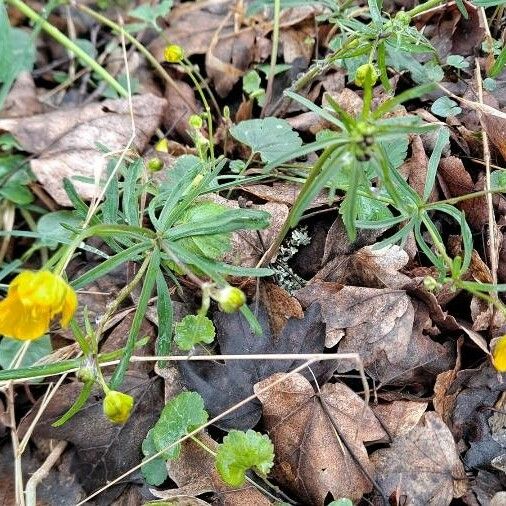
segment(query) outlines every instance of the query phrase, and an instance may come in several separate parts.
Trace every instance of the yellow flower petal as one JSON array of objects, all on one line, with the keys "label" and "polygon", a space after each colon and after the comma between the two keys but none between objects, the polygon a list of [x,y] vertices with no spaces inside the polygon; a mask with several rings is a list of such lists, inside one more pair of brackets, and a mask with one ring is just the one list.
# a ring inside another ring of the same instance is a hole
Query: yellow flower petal
[{"label": "yellow flower petal", "polygon": [[497,371],[502,372],[506,372],[506,335],[504,335],[494,340],[492,354],[493,364]]},{"label": "yellow flower petal", "polygon": [[72,288],[68,287],[66,293],[61,313],[61,318],[60,322],[63,327],[67,327],[71,320],[77,308],[78,300],[75,292]]},{"label": "yellow flower petal", "polygon": [[48,331],[52,320],[59,315],[62,326],[67,326],[76,311],[77,305],[77,297],[73,289],[59,276],[47,271],[24,271],[14,278],[10,284],[6,298],[0,302],[0,334],[20,340],[31,340],[40,337]]},{"label": "yellow flower petal", "polygon": [[32,340],[40,337],[48,331],[50,320],[50,316],[48,312],[40,312],[34,317],[21,302],[17,296],[10,294],[7,298],[0,302],[0,335],[21,340]]}]

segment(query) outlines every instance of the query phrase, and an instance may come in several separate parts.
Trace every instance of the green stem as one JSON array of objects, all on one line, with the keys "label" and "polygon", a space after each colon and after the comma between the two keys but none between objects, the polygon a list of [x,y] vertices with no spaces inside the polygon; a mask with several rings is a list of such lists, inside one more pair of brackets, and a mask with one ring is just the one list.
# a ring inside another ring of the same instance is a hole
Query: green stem
[{"label": "green stem", "polygon": [[[80,358],[61,361],[57,363],[51,364],[14,369],[0,370],[0,382],[15,380],[26,380],[36,378],[42,378],[61,374],[79,369],[85,359]],[[114,351],[98,355],[97,359],[98,363],[109,362],[121,358],[124,352],[124,348]],[[136,342],[136,348],[140,348],[147,343],[148,339],[142,339]]]},{"label": "green stem", "polygon": [[327,160],[333,152],[334,147],[330,147],[323,152],[316,163],[311,170],[294,203],[283,225],[272,244],[260,260],[257,266],[263,266],[268,265],[285,238],[290,229],[295,225],[294,218],[300,211],[301,202],[303,203],[308,193],[312,188],[314,182],[320,174]]},{"label": "green stem", "polygon": [[57,274],[61,274],[64,270],[68,262],[75,251],[84,240],[95,235],[100,236],[105,236],[124,235],[131,236],[143,239],[149,239],[156,240],[157,237],[155,232],[145,228],[127,225],[97,224],[86,229],[77,235],[67,247],[63,249],[63,253],[57,252],[60,257],[55,267],[54,272]]},{"label": "green stem", "polygon": [[426,2],[417,6],[406,13],[407,14],[411,17],[411,18],[427,11],[439,5],[445,1],[446,0],[430,0]]},{"label": "green stem", "polygon": [[460,202],[476,198],[483,197],[489,194],[506,193],[506,187],[501,187],[489,190],[483,190],[451,198],[434,202],[429,203],[425,203],[420,205],[420,209],[430,210],[433,207],[437,206],[441,204],[448,204],[453,205]]},{"label": "green stem", "polygon": [[209,141],[209,150],[211,158],[212,163],[214,166],[215,157],[214,152],[213,129],[211,110],[209,104],[207,100],[200,84],[193,72],[191,62],[185,58],[181,63],[183,68],[194,84],[203,104],[206,113],[206,117],[208,129]]},{"label": "green stem", "polygon": [[5,0],[35,23],[39,24],[44,31],[45,31],[58,42],[80,59],[82,63],[88,66],[123,97],[128,97],[128,91],[108,72],[91,57],[70,39],[36,12],[28,6],[21,0]]},{"label": "green stem", "polygon": [[448,255],[445,247],[443,243],[439,239],[430,226],[427,226],[427,221],[422,214],[422,220],[426,226],[426,228],[430,235],[434,245],[450,271],[453,263],[452,260]]},{"label": "green stem", "polygon": [[265,101],[261,113],[261,117],[262,119],[265,115],[272,96],[273,83],[275,75],[275,69],[277,61],[277,57],[279,46],[280,18],[281,0],[274,0],[274,18],[272,40],[272,46],[270,66],[266,90]]},{"label": "green stem", "polygon": [[187,105],[192,112],[196,112],[194,105],[189,102],[179,89],[177,84],[145,46],[118,24],[112,21],[106,17],[84,5],[78,4],[71,0],[70,4],[79,10],[87,14],[102,24],[109,27],[115,32],[123,36],[133,45],[137,48],[174,90],[182,101]]}]

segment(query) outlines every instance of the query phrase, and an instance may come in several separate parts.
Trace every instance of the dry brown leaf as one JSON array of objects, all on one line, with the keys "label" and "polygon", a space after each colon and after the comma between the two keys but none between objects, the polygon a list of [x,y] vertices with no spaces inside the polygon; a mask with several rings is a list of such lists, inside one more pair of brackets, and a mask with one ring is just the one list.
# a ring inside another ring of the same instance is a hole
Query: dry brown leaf
[{"label": "dry brown leaf", "polygon": [[176,81],[179,91],[186,99],[186,101],[194,106],[194,110],[191,110],[189,106],[183,101],[179,95],[175,93],[171,86],[167,86],[165,93],[165,97],[167,101],[167,105],[163,119],[163,123],[170,135],[174,131],[185,141],[190,141],[189,128],[188,122],[189,118],[194,112],[200,110],[195,97],[194,91],[191,86],[183,81]]},{"label": "dry brown leaf", "polygon": [[483,115],[482,120],[491,143],[492,143],[502,156],[505,161],[506,159],[506,119],[491,115]]},{"label": "dry brown leaf", "polygon": [[268,314],[271,331],[275,337],[279,336],[289,318],[295,318],[302,319],[304,315],[302,308],[297,299],[289,294],[286,290],[273,283],[266,282],[260,285],[260,299]]},{"label": "dry brown leaf", "polygon": [[[413,135],[411,142],[411,155],[409,159],[403,163],[399,170],[407,178],[410,185],[421,197],[423,194],[427,173],[428,165],[428,158],[425,151],[422,139],[419,135]],[[434,188],[432,193],[435,192]],[[430,199],[431,202],[434,199]]]},{"label": "dry brown leaf", "polygon": [[[176,484],[178,488],[165,490],[150,490],[156,497],[162,499],[171,499],[181,495],[195,496],[206,493],[213,493],[217,495],[217,502],[212,503],[224,506],[241,506],[250,505],[267,506],[271,504],[264,495],[251,485],[246,485],[238,489],[231,489],[220,478],[215,468],[214,457],[191,441],[186,441],[181,444],[181,454],[177,460],[167,461],[167,468],[169,476]],[[207,447],[216,451],[217,443],[204,432],[197,436]]]},{"label": "dry brown leaf", "polygon": [[[295,201],[300,191],[300,186],[298,185],[284,182],[275,182],[271,185],[273,186],[260,184],[241,187],[244,191],[269,202],[272,202],[284,204],[291,206]],[[323,206],[328,204],[329,200],[323,191],[315,197],[309,205],[307,209]]]},{"label": "dry brown leaf", "polygon": [[314,20],[309,20],[295,27],[282,30],[280,34],[280,41],[282,46],[284,62],[289,64],[297,59],[301,59],[307,67],[308,66],[313,56],[314,50],[314,42],[316,33]]},{"label": "dry brown leaf", "polygon": [[361,247],[373,244],[378,236],[382,234],[383,230],[359,230],[357,234],[357,239],[351,243],[341,217],[338,217],[331,226],[327,234],[322,262],[323,266],[333,259],[339,260],[344,255],[348,255],[354,252]]},{"label": "dry brown leaf", "polygon": [[355,272],[362,285],[370,287],[387,288],[401,288],[410,281],[409,277],[399,272],[408,263],[409,259],[408,255],[403,249],[396,245],[392,245],[379,249],[370,246],[366,246],[355,253],[352,257],[352,261]]},{"label": "dry brown leaf", "polygon": [[458,498],[464,495],[467,489],[467,480],[465,471],[461,462],[451,433],[438,414],[431,412],[425,414],[422,425],[419,425],[405,435],[395,439],[390,448],[381,449],[372,454],[371,461],[375,468],[375,478],[387,496],[401,499],[396,503],[408,506],[428,505],[435,506],[442,506],[449,505],[454,498]]},{"label": "dry brown leaf", "polygon": [[[108,158],[97,149],[98,142],[113,151],[124,149],[132,133],[128,99],[107,100],[77,108],[56,111],[24,118],[0,120],[0,131],[8,131],[15,137],[25,151],[37,155],[31,162],[31,168],[37,178],[57,203],[61,205],[70,205],[69,200],[63,188],[63,179],[78,176],[99,180],[101,175],[105,173]],[[132,98],[136,130],[136,136],[132,147],[141,153],[159,125],[166,105],[166,100],[152,95],[140,95]],[[83,198],[90,199],[96,192],[95,184],[74,180],[74,185]]]},{"label": "dry brown leaf", "polygon": [[[344,88],[340,93],[336,95],[329,93],[329,94],[337,103],[343,110],[354,117],[358,116],[362,109],[363,103],[362,98],[356,93],[348,88]],[[326,96],[328,92],[323,95],[322,106],[326,106],[327,104]]]},{"label": "dry brown leaf", "polygon": [[387,436],[372,411],[356,393],[343,384],[324,384],[318,396],[307,379],[298,374],[293,375],[264,392],[260,391],[285,375],[276,374],[254,386],[263,407],[263,420],[275,447],[275,464],[272,475],[283,485],[303,498],[305,504],[323,505],[329,491],[335,498],[346,497],[358,501],[363,494],[372,490],[372,484],[362,470],[369,472],[371,468],[363,442],[379,440]]},{"label": "dry brown leaf", "polygon": [[226,97],[233,87],[245,73],[253,59],[254,53],[255,31],[251,28],[247,28],[223,40],[219,44],[219,39],[220,31],[216,32],[206,53],[206,71],[208,76],[213,80],[216,91],[220,97]]},{"label": "dry brown leaf", "polygon": [[[170,26],[165,30],[164,35],[158,38],[149,46],[150,50],[159,61],[163,60],[163,53],[168,41],[176,43],[182,47],[187,57],[196,54],[205,54],[209,48],[214,35],[229,13],[232,2],[228,0],[212,0],[200,3],[184,3],[176,6],[171,10],[168,20]],[[226,37],[233,33],[234,21],[232,17],[221,30],[221,37]]]},{"label": "dry brown leaf", "polygon": [[[178,496],[174,496],[170,497],[170,503],[164,503],[168,506],[206,506],[211,504],[198,498],[187,495],[180,495]],[[152,494],[156,496],[157,490],[152,490]]]},{"label": "dry brown leaf", "polygon": [[168,19],[170,23],[163,36],[156,39],[149,47],[151,51],[158,60],[163,60],[163,52],[168,40],[183,47],[186,56],[197,54],[206,54],[206,74],[214,81],[216,92],[221,96],[226,96],[233,86],[242,76],[249,66],[255,56],[255,46],[256,30],[251,27],[241,28],[236,26],[236,19],[234,15],[234,3],[229,0],[213,0],[199,3],[184,3],[173,8]]},{"label": "dry brown leaf", "polygon": [[481,23],[478,8],[469,2],[466,2],[466,10],[468,14],[468,20],[463,17],[456,3],[451,3],[444,9],[434,9],[422,14],[416,18],[416,25],[418,29],[423,29],[425,35],[436,49],[441,58],[445,58],[449,54],[456,54],[466,56],[473,54],[474,48],[482,42],[483,38],[483,34],[484,28]]},{"label": "dry brown leaf", "polygon": [[393,438],[406,434],[414,427],[415,427],[427,409],[428,403],[405,400],[398,400],[387,404],[383,404],[372,406],[372,410],[380,421],[390,437]]},{"label": "dry brown leaf", "polygon": [[[360,353],[366,370],[370,376],[384,383],[406,381],[406,373],[415,378],[419,374],[426,379],[430,377],[423,370],[439,373],[448,367],[448,353],[445,348],[429,338],[425,333],[433,333],[432,322],[425,306],[411,299],[404,290],[380,289],[351,286],[342,287],[335,283],[315,281],[295,293],[304,308],[310,302],[318,301],[322,309],[322,315],[327,327],[327,338],[326,345],[334,345],[339,342],[338,352],[343,353]],[[352,362],[342,362],[338,367],[338,372],[345,372],[357,368]]]},{"label": "dry brown leaf", "polygon": [[[262,238],[260,239],[256,231],[246,230],[237,231],[232,234],[232,248],[224,257],[223,261],[236,265],[240,265],[244,267],[254,267],[274,240],[276,236],[288,215],[288,208],[285,204],[269,203],[262,205],[252,205],[250,208],[267,211],[271,216],[271,224],[269,228],[258,232]],[[234,200],[229,200],[213,194],[206,195],[206,199],[231,208],[239,208],[239,203]]]},{"label": "dry brown leaf", "polygon": [[331,128],[332,124],[314,112],[309,111],[307,112],[303,112],[295,116],[292,116],[286,119],[288,123],[292,126],[292,128],[301,132],[308,132],[315,135],[322,130]]},{"label": "dry brown leaf", "polygon": [[[134,397],[135,403],[129,420],[123,425],[114,425],[103,414],[101,387],[97,387],[79,412],[61,427],[55,427],[51,425],[70,408],[83,386],[77,381],[62,385],[51,400],[35,426],[34,433],[35,437],[69,441],[76,447],[78,456],[76,472],[82,486],[89,493],[104,485],[107,481],[115,478],[141,462],[141,444],[147,432],[155,424],[163,405],[160,379],[145,376],[135,372],[127,372],[121,390]],[[103,493],[102,500],[111,502],[124,488],[128,481],[134,479],[131,475],[127,480],[115,485]],[[24,434],[35,418],[40,404],[42,397],[20,424],[19,434]]]},{"label": "dry brown leaf", "polygon": [[38,100],[35,84],[31,74],[25,71],[20,73],[6,98],[0,113],[0,118],[9,118],[30,116],[44,112],[44,105]]},{"label": "dry brown leaf", "polygon": [[[461,159],[453,156],[441,159],[438,172],[442,180],[448,191],[446,197],[457,197],[469,194],[475,191],[475,186]],[[456,205],[466,214],[466,218],[471,226],[480,231],[488,222],[488,212],[485,197],[466,200]]]},{"label": "dry brown leaf", "polygon": [[336,311],[334,311],[334,304],[333,300],[344,286],[340,283],[324,282],[318,280],[310,283],[303,288],[297,291],[295,295],[304,307],[310,304],[315,300],[319,302],[322,308],[322,316],[326,326],[326,336],[325,345],[328,349],[334,346],[341,340],[344,335],[343,327]]}]

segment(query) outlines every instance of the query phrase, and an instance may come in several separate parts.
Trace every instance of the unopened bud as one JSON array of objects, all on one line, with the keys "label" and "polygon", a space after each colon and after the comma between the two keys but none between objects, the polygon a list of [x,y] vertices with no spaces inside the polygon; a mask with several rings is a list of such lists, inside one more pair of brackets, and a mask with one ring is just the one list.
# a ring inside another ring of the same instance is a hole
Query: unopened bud
[{"label": "unopened bud", "polygon": [[163,161],[156,157],[152,157],[154,158],[149,159],[147,163],[147,169],[153,172],[157,172],[163,169],[164,165]]},{"label": "unopened bud", "polygon": [[355,84],[360,87],[363,87],[367,80],[370,79],[371,85],[375,84],[379,76],[373,64],[368,63],[360,66],[358,68],[355,75]]},{"label": "unopened bud", "polygon": [[122,424],[126,423],[130,416],[133,407],[134,401],[133,397],[118,391],[110,390],[106,395],[103,401],[103,411],[106,417],[114,424]]},{"label": "unopened bud", "polygon": [[190,116],[188,121],[189,123],[189,125],[198,130],[198,129],[202,128],[203,124],[202,118],[198,115],[194,114]]},{"label": "unopened bud", "polygon": [[244,305],[246,301],[246,297],[243,291],[238,288],[230,286],[228,286],[220,289],[216,289],[211,295],[219,304],[219,308],[223,311],[227,313],[233,313],[237,311]]},{"label": "unopened bud", "polygon": [[432,276],[426,276],[424,279],[423,283],[426,290],[431,291],[441,288],[441,284],[436,281]]}]

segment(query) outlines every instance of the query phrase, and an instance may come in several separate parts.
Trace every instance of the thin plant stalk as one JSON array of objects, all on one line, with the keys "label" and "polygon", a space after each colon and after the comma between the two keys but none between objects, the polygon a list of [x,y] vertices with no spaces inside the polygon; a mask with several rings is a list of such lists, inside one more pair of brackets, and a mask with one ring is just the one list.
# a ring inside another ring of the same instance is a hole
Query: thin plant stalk
[{"label": "thin plant stalk", "polygon": [[5,0],[10,4],[35,23],[39,24],[43,30],[68,50],[81,60],[81,62],[89,67],[114,89],[121,97],[128,97],[128,92],[114,77],[83,50],[64,34],[27,5],[21,0]]}]

